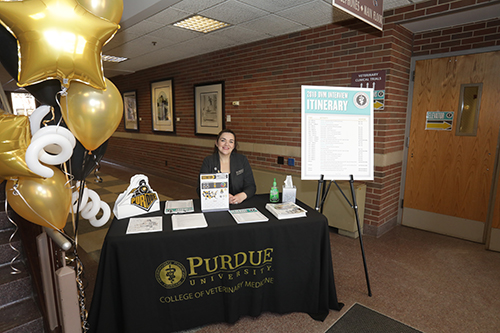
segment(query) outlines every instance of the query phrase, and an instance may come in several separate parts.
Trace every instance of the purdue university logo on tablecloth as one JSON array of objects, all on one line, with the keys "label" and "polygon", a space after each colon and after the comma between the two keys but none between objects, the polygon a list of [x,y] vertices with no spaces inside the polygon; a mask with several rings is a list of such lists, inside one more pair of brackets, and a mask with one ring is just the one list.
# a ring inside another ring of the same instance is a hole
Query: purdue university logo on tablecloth
[{"label": "purdue university logo on tablecloth", "polygon": [[158,283],[167,289],[171,289],[180,286],[186,279],[187,272],[185,268],[182,264],[174,260],[166,261],[157,267],[155,274]]}]

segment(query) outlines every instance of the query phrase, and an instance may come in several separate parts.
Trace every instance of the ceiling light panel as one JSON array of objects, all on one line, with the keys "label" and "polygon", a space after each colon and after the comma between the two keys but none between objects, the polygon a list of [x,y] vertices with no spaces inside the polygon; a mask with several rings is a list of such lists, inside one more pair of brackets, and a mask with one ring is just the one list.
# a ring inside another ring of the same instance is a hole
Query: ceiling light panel
[{"label": "ceiling light panel", "polygon": [[108,55],[102,55],[102,60],[105,61],[109,62],[118,63],[128,60],[128,58],[124,57],[120,57]]},{"label": "ceiling light panel", "polygon": [[228,23],[218,21],[205,17],[198,15],[196,15],[191,17],[173,24],[175,26],[203,33],[207,33],[229,26]]}]

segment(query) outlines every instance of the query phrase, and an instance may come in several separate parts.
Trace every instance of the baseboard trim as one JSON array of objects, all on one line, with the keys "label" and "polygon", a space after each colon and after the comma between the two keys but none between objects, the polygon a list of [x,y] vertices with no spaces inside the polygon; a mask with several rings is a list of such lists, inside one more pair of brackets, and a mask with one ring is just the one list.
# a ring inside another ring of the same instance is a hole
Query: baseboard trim
[{"label": "baseboard trim", "polygon": [[394,218],[381,225],[377,226],[366,224],[365,223],[363,230],[363,235],[373,236],[377,238],[381,237],[383,235],[393,229],[397,224],[397,218]]},{"label": "baseboard trim", "polygon": [[491,231],[491,236],[489,245],[488,249],[494,251],[500,252],[500,229],[494,228],[492,228]]},{"label": "baseboard trim", "polygon": [[483,243],[483,232],[485,223],[477,221],[461,218],[410,208],[404,208],[402,221],[402,225],[424,230],[446,235],[455,237],[480,243]]}]

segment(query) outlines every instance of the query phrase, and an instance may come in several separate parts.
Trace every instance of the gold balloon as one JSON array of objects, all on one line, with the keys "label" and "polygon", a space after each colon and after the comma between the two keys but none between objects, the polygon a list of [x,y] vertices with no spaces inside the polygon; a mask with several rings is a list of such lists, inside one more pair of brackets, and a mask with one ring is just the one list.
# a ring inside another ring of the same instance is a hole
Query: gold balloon
[{"label": "gold balloon", "polygon": [[25,154],[31,140],[30,125],[29,118],[26,116],[19,116],[8,114],[1,114],[0,110],[0,178],[9,179],[21,177],[34,177],[41,178],[30,170],[25,161]]},{"label": "gold balloon", "polygon": [[67,96],[61,96],[61,102],[62,116],[68,127],[74,135],[87,150],[93,151],[103,144],[115,131],[121,121],[123,110],[123,103],[120,92],[110,80],[106,79],[107,90],[104,91],[92,88],[86,85],[79,83],[72,83],[67,92]]},{"label": "gold balloon", "polygon": [[17,38],[19,63],[18,74],[18,85],[22,87],[41,82],[50,79],[59,79],[64,87],[68,88],[71,81],[79,81],[98,89],[106,89],[105,85],[102,66],[101,53],[102,46],[113,37],[119,27],[117,24],[96,16],[87,10],[75,0],[30,0],[28,1],[0,1],[0,22]]},{"label": "gold balloon", "polygon": [[110,21],[118,24],[121,19],[123,11],[123,0],[77,0],[82,6],[95,15],[109,20]]},{"label": "gold balloon", "polygon": [[[14,211],[27,220],[39,225],[55,229],[61,229],[65,226],[70,209],[72,198],[72,193],[69,185],[66,185],[66,178],[62,171],[53,166],[49,166],[54,170],[54,176],[50,178],[21,178],[18,180],[8,180],[6,185],[7,197],[8,202]],[[19,191],[20,195],[15,195],[15,190]]]}]

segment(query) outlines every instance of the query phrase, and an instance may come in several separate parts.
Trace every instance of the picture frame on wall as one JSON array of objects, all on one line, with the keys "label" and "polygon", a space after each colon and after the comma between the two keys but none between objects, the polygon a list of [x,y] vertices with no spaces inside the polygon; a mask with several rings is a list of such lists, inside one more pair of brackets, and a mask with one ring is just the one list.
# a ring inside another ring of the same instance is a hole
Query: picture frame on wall
[{"label": "picture frame on wall", "polygon": [[224,129],[224,104],[225,106],[224,97],[224,81],[216,82],[204,84],[199,84],[194,86],[195,108],[195,134],[218,135],[219,132]]},{"label": "picture frame on wall", "polygon": [[139,131],[139,123],[137,107],[137,98],[136,91],[130,91],[128,92],[123,92],[124,122],[125,130],[130,131]]},{"label": "picture frame on wall", "polygon": [[151,82],[151,90],[152,122],[152,128],[153,132],[175,132],[175,124],[173,84],[173,79],[168,79],[160,81]]}]

